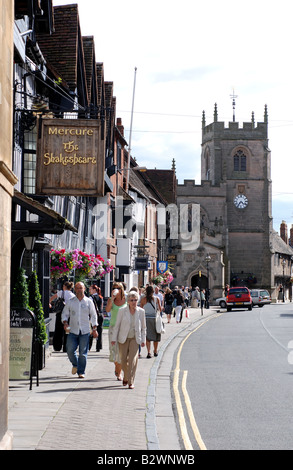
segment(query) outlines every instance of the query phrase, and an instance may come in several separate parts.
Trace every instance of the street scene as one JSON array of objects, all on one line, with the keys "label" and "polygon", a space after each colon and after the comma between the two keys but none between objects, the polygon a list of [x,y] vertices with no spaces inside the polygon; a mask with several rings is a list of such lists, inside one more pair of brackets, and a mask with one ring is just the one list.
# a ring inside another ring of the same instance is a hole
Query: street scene
[{"label": "street scene", "polygon": [[[231,23],[231,0],[199,5],[187,0],[185,7],[151,0],[143,16],[131,0],[101,4],[92,0],[1,0],[0,23],[0,283],[2,290],[0,314],[0,450],[23,451],[80,450],[95,451],[96,463],[129,466],[137,464],[194,464],[199,450],[288,450],[292,448],[290,424],[292,420],[290,398],[293,361],[293,243],[291,161],[288,157],[288,128],[293,124],[279,97],[285,90],[286,71],[264,78],[257,48],[247,46],[247,38],[240,36],[234,56],[233,75],[226,59],[226,29]],[[194,48],[206,34],[199,19],[209,17],[219,38],[218,53],[209,41],[195,55]],[[263,38],[263,10],[253,5],[253,12],[247,5],[242,18],[257,25],[257,36]],[[265,5],[269,23],[276,21],[272,5]],[[269,60],[277,64],[281,56],[273,52]],[[288,42],[276,35],[283,51]],[[237,77],[239,92],[229,82]],[[195,8],[197,27],[189,10]],[[127,29],[128,15],[132,17],[132,26]],[[241,58],[246,57],[246,67],[242,67]],[[142,460],[132,459],[131,452]]]},{"label": "street scene", "polygon": [[[65,353],[53,352],[46,368],[41,372],[39,387],[34,384],[32,392],[24,382],[12,382],[10,390],[9,417],[9,427],[14,431],[15,450],[82,450],[159,451],[234,450],[288,450],[292,448],[292,437],[290,431],[292,423],[291,382],[293,370],[292,349],[293,328],[292,319],[292,303],[281,303],[260,308],[256,307],[250,312],[240,309],[229,313],[224,309],[213,307],[201,313],[201,308],[189,308],[189,316],[178,325],[173,317],[169,325],[164,314],[165,329],[158,356],[148,360],[145,347],[138,365],[135,394],[129,393],[114,377],[107,347],[98,353],[92,350],[89,354],[87,376],[85,381],[72,376],[70,364]],[[179,379],[174,387],[175,375],[179,368]],[[185,373],[188,377],[184,388],[183,383]]]}]

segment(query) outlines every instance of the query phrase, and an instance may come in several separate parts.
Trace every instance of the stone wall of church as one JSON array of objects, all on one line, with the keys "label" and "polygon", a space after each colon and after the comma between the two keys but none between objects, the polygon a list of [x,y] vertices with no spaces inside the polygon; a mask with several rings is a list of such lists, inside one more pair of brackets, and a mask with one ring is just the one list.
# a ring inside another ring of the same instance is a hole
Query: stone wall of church
[{"label": "stone wall of church", "polygon": [[[226,201],[226,184],[222,184],[218,186],[212,186],[211,181],[203,181],[202,185],[196,185],[194,180],[185,180],[183,185],[177,185],[177,204],[179,209],[181,204],[200,204],[200,221],[198,229],[200,233],[200,242],[198,248],[190,251],[178,249],[177,254],[177,259],[174,283],[179,286],[188,285],[194,284],[196,275],[197,277],[200,270],[202,275],[202,280],[197,279],[196,284],[203,284],[200,287],[206,288],[207,284],[208,268],[209,270],[209,285],[211,293],[211,301],[222,295],[225,283],[225,271],[223,263],[223,253],[226,249],[227,237],[227,226],[226,222],[227,218]],[[207,255],[211,256],[211,260],[207,269],[206,259]]]}]

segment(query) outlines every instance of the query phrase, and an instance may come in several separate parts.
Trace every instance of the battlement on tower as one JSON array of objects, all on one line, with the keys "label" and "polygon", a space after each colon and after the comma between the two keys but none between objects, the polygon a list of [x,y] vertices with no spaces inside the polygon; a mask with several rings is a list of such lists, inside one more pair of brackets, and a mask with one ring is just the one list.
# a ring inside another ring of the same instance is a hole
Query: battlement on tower
[{"label": "battlement on tower", "polygon": [[243,140],[266,140],[268,137],[268,121],[267,108],[265,105],[265,113],[263,122],[259,122],[255,124],[254,117],[254,113],[252,113],[252,118],[250,122],[245,122],[240,126],[239,122],[229,122],[227,127],[224,122],[218,121],[217,105],[215,105],[214,116],[214,122],[206,126],[205,117],[205,112],[203,112],[202,127],[202,142],[204,143],[212,139],[224,139],[226,138],[230,140],[232,139]]}]

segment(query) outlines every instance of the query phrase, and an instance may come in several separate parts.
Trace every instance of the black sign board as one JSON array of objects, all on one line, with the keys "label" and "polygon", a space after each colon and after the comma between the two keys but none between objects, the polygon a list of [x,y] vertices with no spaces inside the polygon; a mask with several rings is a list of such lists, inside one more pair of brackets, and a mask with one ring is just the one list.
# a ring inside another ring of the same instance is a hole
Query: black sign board
[{"label": "black sign board", "polygon": [[148,269],[148,257],[136,257],[135,260],[135,265],[134,270],[141,271],[147,271]]},{"label": "black sign board", "polygon": [[30,311],[26,309],[16,308],[18,309],[13,309],[11,310],[10,319],[10,328],[34,328],[35,324],[35,318],[33,312]]}]

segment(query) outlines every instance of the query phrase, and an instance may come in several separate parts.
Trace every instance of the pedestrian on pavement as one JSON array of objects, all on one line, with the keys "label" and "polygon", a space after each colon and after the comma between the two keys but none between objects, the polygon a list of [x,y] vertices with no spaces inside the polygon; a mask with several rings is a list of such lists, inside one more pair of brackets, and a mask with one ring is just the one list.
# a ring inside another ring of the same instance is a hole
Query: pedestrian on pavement
[{"label": "pedestrian on pavement", "polygon": [[161,334],[156,332],[156,320],[157,312],[161,313],[161,307],[160,302],[158,298],[154,296],[154,290],[153,286],[147,286],[145,294],[141,299],[140,306],[145,310],[146,324],[147,329],[146,336],[146,344],[148,353],[146,358],[151,358],[151,342],[153,342],[154,356],[158,356],[158,344],[161,340]]},{"label": "pedestrian on pavement", "polygon": [[[101,294],[101,290],[98,286],[94,284],[94,285],[90,286],[89,290],[91,297],[90,297],[93,301],[95,306],[98,320],[97,330],[98,336],[96,340],[96,351],[99,352],[102,348],[102,340],[103,324],[104,320],[103,309],[103,298]],[[89,351],[91,348],[93,340],[93,336],[92,335],[90,336]]]},{"label": "pedestrian on pavement", "polygon": [[[67,336],[65,333],[61,318],[64,307],[67,301],[76,296],[74,294],[72,291],[73,287],[73,282],[66,281],[63,285],[62,289],[55,294],[50,297],[50,303],[56,300],[53,310],[56,314],[55,323],[55,328],[53,338],[53,345],[54,351],[61,351],[63,345],[63,352],[66,352],[66,346]],[[59,303],[57,299],[61,299],[61,303],[59,300]]]},{"label": "pedestrian on pavement", "polygon": [[184,287],[182,292],[185,302],[186,307],[190,306],[189,305],[189,300],[190,298],[189,291],[188,287]]},{"label": "pedestrian on pavement", "polygon": [[192,306],[198,308],[200,305],[200,291],[198,286],[196,286],[194,290],[192,292]]},{"label": "pedestrian on pavement", "polygon": [[185,305],[184,300],[182,293],[182,291],[177,287],[176,289],[175,287],[174,298],[176,304],[175,309],[176,323],[177,323],[181,322],[182,318],[182,313]]},{"label": "pedestrian on pavement", "polygon": [[200,291],[201,304],[201,308],[204,308],[206,300],[205,294],[205,290],[203,289],[204,290]]},{"label": "pedestrian on pavement", "polygon": [[170,323],[171,319],[172,312],[173,308],[173,303],[174,297],[170,288],[167,287],[165,291],[164,303],[164,307],[165,313],[167,316],[168,323]]},{"label": "pedestrian on pavement", "polygon": [[[138,287],[134,286],[129,290],[129,293],[133,291],[137,292],[138,294],[138,304],[136,305],[140,306],[140,297],[141,299],[140,289]],[[140,359],[141,355],[141,345],[139,345],[139,352],[138,356]]]},{"label": "pedestrian on pavement", "polygon": [[[72,364],[72,374],[78,374],[79,378],[84,378],[85,371],[86,367],[90,333],[90,322],[93,330],[92,334],[95,339],[97,336],[97,314],[92,300],[85,296],[85,285],[81,282],[76,282],[75,289],[76,296],[68,301],[65,306],[62,313],[62,323],[63,321],[65,331],[67,332],[69,328],[69,319],[70,321],[70,331],[67,340],[67,352],[69,359]],[[77,349],[79,349],[79,356],[77,353]]]},{"label": "pedestrian on pavement", "polygon": [[114,282],[112,287],[112,291],[111,296],[107,301],[106,310],[107,313],[111,312],[111,316],[110,321],[108,334],[109,342],[109,348],[110,352],[109,361],[114,362],[115,366],[115,375],[118,381],[122,381],[121,370],[121,360],[117,341],[113,346],[112,343],[113,331],[115,326],[118,312],[121,307],[125,307],[127,305],[126,300],[124,288],[122,283],[118,282]]},{"label": "pedestrian on pavement", "polygon": [[137,306],[139,295],[136,291],[129,291],[127,299],[127,306],[120,308],[118,312],[115,326],[113,331],[111,343],[114,347],[117,341],[118,341],[122,370],[124,375],[123,380],[123,386],[128,385],[130,389],[134,389],[134,381],[137,367],[138,359],[139,345],[144,348],[146,340],[146,326],[145,313],[143,309]]},{"label": "pedestrian on pavement", "polygon": [[164,305],[164,297],[158,286],[155,286],[154,289],[154,296],[158,298],[160,302],[161,308],[161,312],[162,312]]}]

